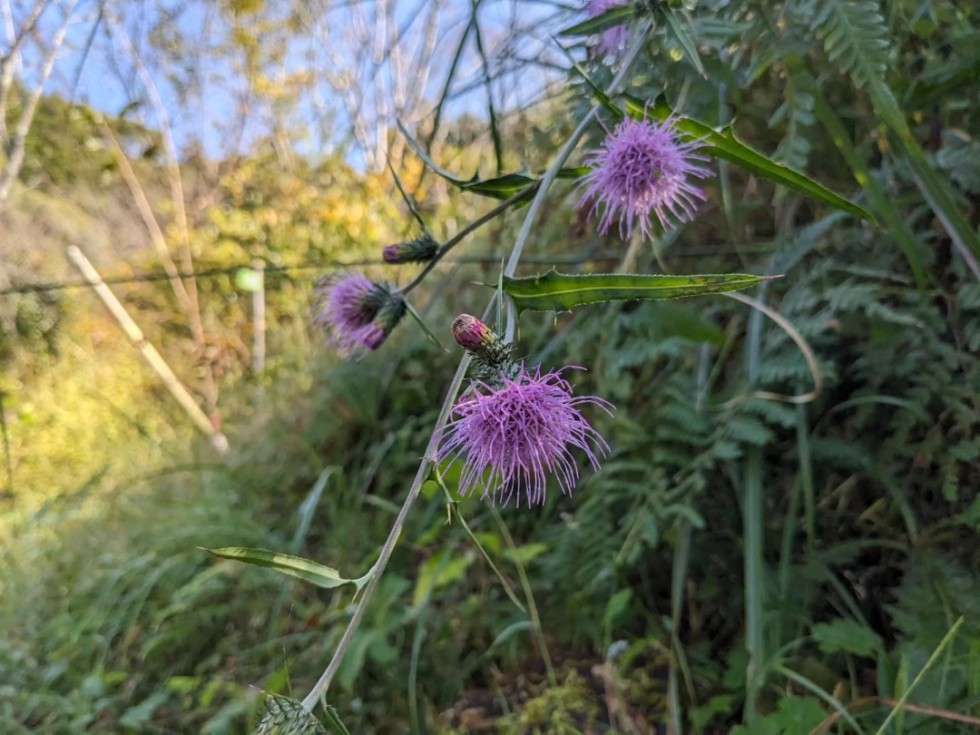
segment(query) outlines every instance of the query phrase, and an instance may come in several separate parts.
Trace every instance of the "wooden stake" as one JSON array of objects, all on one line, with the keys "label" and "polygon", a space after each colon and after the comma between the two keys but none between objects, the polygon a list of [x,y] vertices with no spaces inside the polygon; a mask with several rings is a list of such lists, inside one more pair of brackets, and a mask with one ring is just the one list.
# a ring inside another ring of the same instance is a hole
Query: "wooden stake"
[{"label": "wooden stake", "polygon": [[209,436],[215,449],[222,453],[228,450],[228,439],[211,422],[192,396],[153,345],[149,342],[123,305],[104,282],[99,274],[81,250],[75,246],[69,246],[66,250],[67,256],[83,275],[120,325],[126,335],[137,347],[148,364],[157,374],[166,387],[197,428]]}]

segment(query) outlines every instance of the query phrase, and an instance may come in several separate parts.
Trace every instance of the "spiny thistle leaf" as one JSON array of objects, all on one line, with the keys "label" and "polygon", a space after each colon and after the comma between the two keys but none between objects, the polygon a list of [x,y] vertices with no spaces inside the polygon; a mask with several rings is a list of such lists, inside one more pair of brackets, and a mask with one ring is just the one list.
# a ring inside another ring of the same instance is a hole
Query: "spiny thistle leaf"
[{"label": "spiny thistle leaf", "polygon": [[649,104],[628,94],[625,99],[627,113],[636,120],[651,118],[662,121],[674,117],[676,129],[690,139],[700,141],[703,145],[701,151],[715,157],[730,161],[753,173],[811,197],[873,223],[875,218],[866,210],[804,175],[774,161],[737,140],[731,126],[718,130],[691,118],[676,115],[671,107],[662,99]]},{"label": "spiny thistle leaf", "polygon": [[708,78],[696,46],[690,32],[691,21],[690,17],[679,18],[680,13],[673,8],[665,5],[660,5],[660,13],[678,41],[689,59],[702,77]]},{"label": "spiny thistle leaf", "polygon": [[265,712],[255,731],[255,735],[327,735],[327,731],[318,719],[304,709],[299,701],[280,695],[270,694],[267,699]]},{"label": "spiny thistle leaf", "polygon": [[503,279],[503,288],[519,309],[566,311],[575,306],[594,304],[617,300],[665,300],[744,289],[779,276],[758,276],[746,274],[697,275],[686,276],[621,274],[576,275],[562,274],[552,270],[541,276]]},{"label": "spiny thistle leaf", "polygon": [[[627,115],[636,120],[654,119],[662,122],[673,118],[675,127],[684,137],[701,143],[701,151],[717,158],[727,160],[753,173],[811,197],[872,223],[876,221],[868,211],[806,176],[774,161],[737,140],[730,125],[719,130],[691,118],[678,115],[662,98],[650,104],[628,94],[623,95]],[[591,89],[594,97],[618,122],[624,118],[624,113],[591,79],[584,69],[563,49],[574,70]]]}]

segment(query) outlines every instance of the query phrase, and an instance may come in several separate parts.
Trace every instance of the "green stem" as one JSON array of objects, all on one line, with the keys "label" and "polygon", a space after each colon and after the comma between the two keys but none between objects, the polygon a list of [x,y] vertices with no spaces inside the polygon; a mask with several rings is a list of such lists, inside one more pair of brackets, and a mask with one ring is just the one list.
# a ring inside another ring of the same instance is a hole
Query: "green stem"
[{"label": "green stem", "polygon": [[[345,631],[327,667],[301,705],[311,713],[317,701],[324,695],[341,664],[374,594],[406,521],[408,513],[418,496],[424,482],[430,473],[442,430],[448,421],[451,410],[460,389],[470,361],[469,355],[464,355],[455,374],[442,406],[424,456],[412,485],[388,536],[370,573],[371,577],[364,590]],[[437,259],[441,257],[472,231],[494,217],[501,211],[533,193],[535,194],[504,270],[504,275],[511,276],[515,271],[548,190],[585,128],[585,124],[595,116],[594,107],[580,125],[575,136],[567,143],[539,182],[509,199],[474,222],[443,246]],[[648,35],[649,30],[639,34],[611,88],[613,92],[622,84]],[[432,260],[422,274],[401,293],[406,292],[415,286],[434,265]],[[487,307],[485,320],[495,302],[495,298]],[[509,313],[509,326],[513,315]]]},{"label": "green stem", "polygon": [[[539,183],[539,188],[522,225],[504,270],[504,275],[508,277],[513,276],[545,198],[548,190],[557,177],[560,170],[571,154],[588,127],[597,116],[600,106],[594,106],[578,125],[564,145]],[[631,69],[647,40],[650,30],[648,25],[643,31],[637,34],[622,63],[622,67],[610,84],[607,94],[614,95],[622,88]],[[507,324],[504,341],[512,342],[516,333],[516,312],[512,301],[508,301]]]},{"label": "green stem", "polygon": [[[764,577],[764,509],[762,479],[762,449],[753,445],[746,450],[744,483],[742,497],[744,548],[744,596],[746,636],[745,644],[749,659],[746,674],[746,698],[744,714],[745,721],[750,723],[755,720],[757,702],[766,661],[764,631],[765,592]],[[746,371],[749,384],[754,387],[758,377],[762,335],[764,328],[763,314],[757,309],[751,314],[748,331],[748,348],[746,358]],[[765,297],[765,285],[760,288],[759,300],[763,301]]]},{"label": "green stem", "polygon": [[916,689],[926,675],[955,637],[959,629],[965,623],[965,616],[961,616],[954,624],[944,637],[929,659],[903,694],[877,731],[875,735],[884,735],[893,718],[901,711],[912,692]]},{"label": "green stem", "polygon": [[495,506],[491,506],[491,513],[512,555],[514,563],[517,569],[531,622],[535,640],[538,646],[545,666],[549,681],[552,687],[558,687],[558,679],[548,650],[543,628],[533,595],[530,582],[514,541]]},{"label": "green stem", "polygon": [[433,463],[431,458],[436,450],[441,429],[447,423],[450,411],[461,386],[470,360],[466,354],[462,359],[452,380],[427,448],[413,483],[376,561],[370,572],[371,576],[356,607],[349,623],[327,667],[308,695],[303,699],[302,706],[307,712],[311,712],[321,695],[325,693],[332,679],[336,673],[359,626],[404,526],[409,510],[418,496],[424,482],[428,476]]},{"label": "green stem", "polygon": [[528,198],[540,188],[541,182],[536,182],[503,202],[469,224],[443,245],[439,249],[433,258],[429,261],[415,279],[406,286],[395,292],[405,295],[417,287],[434,268],[442,258],[471,233],[514,205]]}]

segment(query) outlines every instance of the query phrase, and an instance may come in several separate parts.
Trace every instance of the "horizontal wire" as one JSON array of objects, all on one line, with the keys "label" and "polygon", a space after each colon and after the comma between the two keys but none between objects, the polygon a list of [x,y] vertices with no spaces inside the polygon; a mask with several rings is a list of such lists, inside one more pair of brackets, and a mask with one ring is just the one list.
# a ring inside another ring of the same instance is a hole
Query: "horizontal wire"
[{"label": "horizontal wire", "polygon": [[[115,277],[105,277],[101,280],[107,285],[120,285],[171,280],[175,278],[185,279],[196,278],[210,278],[230,275],[244,269],[255,270],[251,265],[238,265],[199,271],[189,274],[170,275],[162,272]],[[318,269],[328,272],[355,267],[364,267],[390,265],[381,260],[361,260],[359,261],[333,261],[276,266],[266,266],[261,270],[265,273],[279,273]],[[93,288],[91,284],[83,280],[43,282],[12,286],[0,290],[0,296],[20,294],[49,292],[79,288]],[[530,264],[557,264],[566,265],[617,260],[622,256],[618,252],[584,258],[569,257],[563,258],[529,258],[524,261]],[[500,261],[499,256],[469,256],[445,260],[449,264],[494,264]]]},{"label": "horizontal wire", "polygon": [[[251,265],[243,264],[199,271],[189,274],[170,275],[162,272],[103,278],[103,282],[108,285],[119,285],[170,280],[177,278],[183,280],[193,278],[210,278],[233,274],[243,269],[254,270]],[[356,261],[323,261],[280,266],[267,265],[262,269],[266,274],[319,269],[329,272],[355,267],[391,266],[380,260],[360,260]],[[0,290],[0,297],[19,294],[51,292],[79,288],[93,288],[91,284],[83,280],[43,282],[11,286]],[[557,257],[530,257],[522,259],[522,263],[532,265],[572,265],[616,261],[622,259],[622,252],[610,251],[586,257],[577,256]],[[499,263],[499,256],[489,255],[473,255],[444,260],[448,264],[488,264]],[[704,250],[684,249],[672,253],[673,258],[716,256],[720,253],[716,249]]]}]

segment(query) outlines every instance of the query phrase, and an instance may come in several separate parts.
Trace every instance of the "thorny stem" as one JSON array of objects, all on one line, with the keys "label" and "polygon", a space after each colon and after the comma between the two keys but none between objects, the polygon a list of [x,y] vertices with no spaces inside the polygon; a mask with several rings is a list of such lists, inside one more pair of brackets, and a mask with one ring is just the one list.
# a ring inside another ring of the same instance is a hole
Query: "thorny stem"
[{"label": "thorny stem", "polygon": [[[388,536],[370,573],[370,577],[345,631],[326,669],[302,703],[303,710],[310,713],[321,696],[325,694],[345,655],[359,626],[397,542],[411,508],[417,498],[433,464],[441,431],[446,424],[469,365],[470,357],[467,353],[461,360],[445,398],[417,474]],[[445,253],[468,234],[511,205],[534,192],[534,196],[503,272],[505,276],[512,276],[519,262],[535,221],[551,185],[588,125],[597,116],[594,106],[573,133],[540,181],[506,201],[477,220],[444,245],[437,256],[416,279],[400,292],[405,293],[413,288]],[[649,34],[649,26],[637,35],[608,91],[610,95],[618,92]],[[507,334],[512,338],[517,326],[513,306],[509,305]],[[484,315],[484,320],[488,317],[496,301],[494,296]]]},{"label": "thorny stem", "polygon": [[434,256],[426,265],[416,278],[407,285],[395,292],[405,295],[418,286],[445,255],[446,255],[467,236],[515,204],[528,198],[538,190],[541,182],[537,182],[509,198],[471,223],[440,247]]}]

